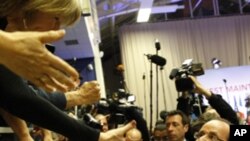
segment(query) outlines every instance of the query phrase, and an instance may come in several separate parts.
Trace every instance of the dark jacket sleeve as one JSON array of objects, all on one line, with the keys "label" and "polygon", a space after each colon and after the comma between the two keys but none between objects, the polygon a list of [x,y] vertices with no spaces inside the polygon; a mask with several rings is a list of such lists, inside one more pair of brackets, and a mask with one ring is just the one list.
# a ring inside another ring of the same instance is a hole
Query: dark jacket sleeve
[{"label": "dark jacket sleeve", "polygon": [[94,129],[89,127],[79,120],[74,120],[76,119],[70,117],[46,100],[35,94],[33,90],[31,90],[29,86],[19,77],[4,67],[0,65],[0,87],[1,91],[0,98],[0,107],[3,108],[12,114],[17,116],[27,121],[56,132],[61,134],[67,137],[71,140],[76,141],[81,141],[85,140],[92,141],[98,141],[100,133]]},{"label": "dark jacket sleeve", "polygon": [[229,121],[233,124],[239,124],[239,123],[236,113],[232,108],[220,95],[216,94],[212,94],[211,97],[209,97],[208,101],[211,106],[218,112],[221,117],[228,120]]},{"label": "dark jacket sleeve", "polygon": [[49,93],[45,92],[43,89],[37,88],[33,86],[30,86],[32,90],[33,90],[36,95],[40,96],[45,99],[52,103],[54,105],[61,110],[65,110],[67,102],[65,94],[61,92],[57,92]]}]

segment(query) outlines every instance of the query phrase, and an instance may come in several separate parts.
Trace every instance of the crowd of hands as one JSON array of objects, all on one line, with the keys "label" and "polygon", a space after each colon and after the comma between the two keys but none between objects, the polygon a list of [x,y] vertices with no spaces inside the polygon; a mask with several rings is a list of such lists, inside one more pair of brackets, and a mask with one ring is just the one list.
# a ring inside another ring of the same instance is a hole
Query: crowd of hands
[{"label": "crowd of hands", "polygon": [[[99,130],[104,133],[110,132],[109,134],[114,140],[129,141],[142,141],[142,133],[136,127],[136,122],[134,121],[131,122],[122,128],[121,129],[117,128],[119,130],[112,130],[110,129],[108,121],[109,115],[97,114],[93,115],[97,121],[102,125],[102,128]],[[151,140],[155,141],[168,140],[172,141],[172,139],[168,138],[167,134],[174,134],[174,131],[177,130],[182,131],[182,133],[177,133],[180,134],[175,136],[179,136],[184,135],[181,137],[185,138],[185,136],[184,136],[187,132],[187,125],[183,124],[181,119],[182,117],[177,120],[175,119],[180,115],[176,114],[178,115],[173,115],[165,118],[163,122],[159,123],[165,127],[163,128],[164,127],[158,128],[157,129],[157,124],[156,122],[155,128],[151,134]],[[85,82],[82,86],[77,89],[78,90],[80,95],[84,95],[84,97],[82,97],[83,101],[78,103],[84,103],[91,104],[96,102],[99,101],[100,97],[99,93],[100,91],[98,83],[96,81],[92,81],[90,82]],[[47,141],[67,141],[67,138],[64,136],[39,127],[38,130],[33,130],[32,135],[35,136],[39,136],[37,137],[42,138]],[[195,77],[191,76],[189,76],[192,80],[194,82],[195,86],[194,92],[196,92],[203,95],[207,98],[209,99],[209,98],[212,94],[211,92],[203,87],[201,83],[199,83]],[[210,109],[205,112],[202,116],[208,116],[212,115],[219,118],[220,117],[218,113],[213,109]],[[169,128],[171,127],[167,124],[173,124],[172,126],[174,126],[173,121],[176,123],[174,124],[179,124],[179,126]],[[224,124],[217,121],[212,121],[215,122],[217,126],[221,126]],[[74,118],[78,118],[76,116],[71,113],[68,114]],[[117,139],[114,139],[114,135],[115,137]],[[88,98],[91,97],[93,98]]]},{"label": "crowd of hands", "polygon": [[[68,92],[70,97],[70,92],[73,92],[71,96],[78,96],[80,101],[73,101],[73,103],[68,103],[67,107],[83,104],[91,104],[98,101],[100,98],[100,88],[98,82],[96,81],[87,82],[79,86],[80,81],[78,72],[71,66],[59,57],[54,55],[44,47],[46,43],[56,41],[62,38],[65,34],[64,30],[41,32],[5,32],[0,30],[0,36],[1,34],[0,43],[1,48],[0,57],[0,64],[3,65],[16,74],[32,83],[32,84],[49,92],[59,91],[64,92]],[[119,140],[124,137],[123,135],[130,129],[134,128],[136,125],[136,121],[132,121],[123,127],[115,130],[110,130],[108,134],[100,134],[100,141],[111,140]]]}]

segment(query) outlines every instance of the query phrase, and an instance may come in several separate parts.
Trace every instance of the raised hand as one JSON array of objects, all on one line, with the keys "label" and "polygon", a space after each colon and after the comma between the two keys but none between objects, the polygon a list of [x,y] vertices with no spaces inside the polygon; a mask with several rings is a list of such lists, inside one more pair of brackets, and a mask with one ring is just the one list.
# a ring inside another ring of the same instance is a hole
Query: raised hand
[{"label": "raised hand", "polygon": [[91,82],[86,82],[80,86],[77,90],[69,92],[66,93],[66,95],[67,103],[66,108],[69,108],[78,105],[88,104],[92,104],[100,100],[100,90],[99,83],[96,81],[89,81]]},{"label": "raised hand", "polygon": [[49,43],[61,39],[65,34],[65,30],[57,30],[59,31],[37,32],[13,32],[11,33],[0,31],[0,64],[2,64],[15,73],[25,79],[30,81],[37,86],[43,88],[49,92],[57,90],[65,92],[76,87],[78,85],[79,79],[78,80],[79,75],[76,70],[64,61],[58,57],[49,52],[44,46],[45,43]]}]

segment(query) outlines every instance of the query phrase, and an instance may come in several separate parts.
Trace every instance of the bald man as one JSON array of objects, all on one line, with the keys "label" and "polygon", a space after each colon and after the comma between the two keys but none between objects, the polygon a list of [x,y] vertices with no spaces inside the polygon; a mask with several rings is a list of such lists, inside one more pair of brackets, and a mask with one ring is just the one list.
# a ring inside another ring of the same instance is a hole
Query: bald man
[{"label": "bald man", "polygon": [[217,119],[213,119],[205,123],[197,134],[195,135],[196,141],[215,141],[213,140],[220,141],[229,141],[230,131],[230,123],[223,119],[219,118]]},{"label": "bald man", "polygon": [[134,128],[132,129],[131,129],[127,132],[126,136],[125,141],[142,141],[142,135],[140,131],[138,129]]}]

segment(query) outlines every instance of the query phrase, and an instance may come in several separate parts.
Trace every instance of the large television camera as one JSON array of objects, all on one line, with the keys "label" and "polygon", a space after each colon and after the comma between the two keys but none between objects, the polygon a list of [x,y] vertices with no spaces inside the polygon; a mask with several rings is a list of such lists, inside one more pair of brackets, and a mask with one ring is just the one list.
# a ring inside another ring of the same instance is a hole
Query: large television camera
[{"label": "large television camera", "polygon": [[169,77],[172,81],[174,78],[175,82],[176,90],[179,92],[189,91],[194,89],[194,84],[192,80],[187,76],[190,75],[195,76],[199,76],[204,74],[204,70],[201,63],[193,63],[193,59],[187,59],[181,64],[183,65],[179,68],[176,68],[172,69],[171,73],[170,73]]},{"label": "large television camera", "polygon": [[110,115],[109,122],[110,124],[117,125],[123,124],[132,119],[130,116],[128,111],[131,110],[135,111],[141,114],[142,112],[142,108],[139,107],[134,105],[133,103],[135,102],[135,96],[131,94],[121,91],[120,91],[113,93],[112,96],[106,99],[101,100],[97,105],[97,109],[98,113],[103,113],[108,114]]},{"label": "large television camera", "polygon": [[[119,127],[119,125],[123,125],[132,120],[135,120],[137,124],[137,128],[141,131],[143,140],[148,141],[149,137],[149,134],[146,121],[143,117],[142,113],[143,109],[133,104],[135,101],[135,96],[122,90],[118,90],[118,91],[109,95],[108,95],[106,99],[102,99],[95,105],[96,109],[96,113],[102,114],[105,115],[109,115],[108,122],[110,129]],[[96,129],[98,129],[102,128],[102,124],[101,126],[96,122],[97,121],[87,117],[85,123],[88,123],[88,125]]]}]

